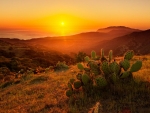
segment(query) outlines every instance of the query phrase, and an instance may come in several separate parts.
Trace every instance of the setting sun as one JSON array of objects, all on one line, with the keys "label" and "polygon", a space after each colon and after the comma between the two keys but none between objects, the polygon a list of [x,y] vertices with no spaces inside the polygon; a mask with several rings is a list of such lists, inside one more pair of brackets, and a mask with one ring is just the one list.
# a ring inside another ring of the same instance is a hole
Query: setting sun
[{"label": "setting sun", "polygon": [[63,22],[61,22],[61,26],[64,26],[66,24]]},{"label": "setting sun", "polygon": [[[30,0],[25,2],[22,0],[14,0],[14,2],[11,2],[11,0],[0,0],[0,10],[1,10],[0,14],[2,15],[0,19],[0,29],[11,29],[20,30],[20,29],[25,31],[27,30],[35,32],[36,33],[31,33],[34,34],[39,34],[34,37],[43,36],[58,36],[62,34],[62,31],[65,32],[65,35],[72,35],[77,34],[83,32],[91,31],[95,31],[100,28],[103,28],[109,26],[119,26],[121,25],[144,30],[144,29],[148,29],[150,26],[150,17],[149,13],[150,11],[149,4],[150,6],[150,1],[146,0],[145,1],[141,0],[132,1],[128,0],[129,1],[116,0],[115,2],[111,0],[98,0],[100,1],[94,0],[87,0],[86,2],[82,2],[78,0],[71,1],[61,0],[62,1],[45,0],[39,1],[41,0],[34,0],[30,1]],[[27,37],[25,32],[25,35],[18,35],[12,37],[26,38],[30,37],[32,38],[31,34],[30,32],[28,36],[28,37]],[[4,35],[0,35],[0,37],[9,37],[1,31]],[[8,33],[11,37],[10,33]],[[32,5],[35,4],[37,5]]]}]

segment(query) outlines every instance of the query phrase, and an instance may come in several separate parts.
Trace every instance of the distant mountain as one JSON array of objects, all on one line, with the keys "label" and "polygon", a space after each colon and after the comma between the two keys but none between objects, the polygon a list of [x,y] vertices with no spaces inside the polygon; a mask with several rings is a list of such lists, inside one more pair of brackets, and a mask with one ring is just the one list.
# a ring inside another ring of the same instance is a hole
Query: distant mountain
[{"label": "distant mountain", "polygon": [[136,54],[142,54],[142,55],[146,54],[150,54],[150,29],[148,30],[138,32],[134,32],[130,34],[124,36],[118,37],[108,41],[104,41],[104,42],[97,45],[98,46],[93,47],[93,49],[98,51],[101,49],[99,48],[104,48],[107,54],[109,52],[107,51],[111,49],[113,50],[115,55],[121,55],[128,50],[134,50]]},{"label": "distant mountain", "polygon": [[[0,40],[2,40],[11,44],[20,45],[31,46],[41,48],[46,48],[50,50],[53,50],[58,51],[62,53],[69,53],[73,52],[76,53],[80,51],[84,51],[90,54],[91,50],[98,50],[98,52],[101,48],[102,47],[106,47],[107,50],[112,45],[112,47],[114,46],[113,44],[117,44],[115,42],[112,44],[112,43],[104,43],[113,41],[114,38],[118,37],[118,38],[116,41],[116,42],[121,39],[119,39],[120,37],[122,40],[122,36],[126,35],[124,36],[126,37],[134,32],[136,33],[141,32],[140,30],[122,26],[113,26],[105,28],[97,30],[99,31],[93,32],[86,32],[74,35],[68,36],[49,37],[39,38],[35,38],[27,40],[12,39],[6,38],[0,38]],[[127,41],[125,38],[125,42]],[[120,43],[119,41],[120,45],[122,42]]]},{"label": "distant mountain", "polygon": [[115,38],[111,36],[106,33],[92,32],[85,32],[87,33],[82,33],[70,36],[53,37],[48,37],[35,39],[27,40],[25,42],[30,45],[37,46],[43,46],[48,48],[51,49],[65,53],[75,52],[75,53],[79,51],[83,51],[88,48],[90,48],[98,44],[102,41],[104,40],[108,40],[113,38]]},{"label": "distant mountain", "polygon": [[126,27],[124,26],[110,26],[110,27],[99,29],[98,28],[97,32],[102,33],[106,33],[111,36],[113,37],[117,37],[132,33],[133,32],[138,32],[142,30]]},{"label": "distant mountain", "polygon": [[[69,36],[51,37],[40,38],[28,40],[26,40],[27,43],[31,45],[38,46],[44,46],[50,49],[55,49],[53,50],[60,51],[66,53],[71,52],[75,52],[88,50],[90,50],[86,52],[90,52],[92,50],[89,48],[92,48],[99,44],[103,41],[106,40],[110,40],[117,37],[131,33],[132,31],[135,32],[135,31],[137,32],[141,30],[129,28],[127,27],[119,26],[117,27],[112,27],[104,28],[110,31],[109,32],[86,32],[74,35]],[[98,30],[100,31],[100,29]]]},{"label": "distant mountain", "polygon": [[102,28],[97,30],[98,32],[107,33],[113,31],[130,31],[132,32],[137,31],[141,31],[138,29],[136,29],[124,26],[108,26],[110,27]]}]

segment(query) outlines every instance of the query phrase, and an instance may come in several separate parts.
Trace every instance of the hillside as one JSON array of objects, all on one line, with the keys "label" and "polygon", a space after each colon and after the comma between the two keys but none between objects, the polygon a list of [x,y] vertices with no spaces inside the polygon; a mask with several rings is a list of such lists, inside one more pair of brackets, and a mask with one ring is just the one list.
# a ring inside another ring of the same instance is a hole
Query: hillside
[{"label": "hillside", "polygon": [[[3,40],[0,40],[0,81],[6,76],[4,75],[13,75],[13,76],[21,70],[23,71],[21,72],[27,72],[27,70],[42,70],[49,67],[50,66],[55,66],[59,60],[61,62],[65,61],[68,65],[73,64],[75,60],[74,61],[74,56],[70,56],[66,54],[45,48],[43,46],[37,47],[39,46],[30,46],[24,43],[17,43],[19,40],[19,42],[22,40],[14,39],[8,39],[12,41],[11,42],[7,42]],[[2,73],[4,74],[1,75],[1,73]]]},{"label": "hillside", "polygon": [[74,35],[68,36],[50,37],[41,38],[37,38],[26,40],[13,39],[7,38],[0,38],[0,40],[2,40],[6,42],[8,42],[12,44],[19,45],[31,46],[36,47],[43,48],[43,47],[48,49],[58,51],[62,53],[67,53],[67,54],[71,52],[77,53],[79,51],[84,51],[88,53],[90,53],[93,47],[94,47],[97,45],[101,44],[102,41],[106,40],[110,40],[117,37],[124,35],[126,35],[130,33],[135,31],[139,31],[139,30],[126,27],[122,26],[113,26],[106,28],[97,30],[96,32],[86,32]]},{"label": "hillside", "polygon": [[122,32],[127,33],[129,33],[137,31],[141,31],[141,30],[127,27],[125,26],[109,26],[109,27],[98,29],[97,32],[106,33],[110,33],[114,31],[114,33],[120,33],[118,32],[124,33]]},{"label": "hillside", "polygon": [[[124,113],[129,113],[125,111],[129,107],[131,107],[132,111],[134,111],[134,113],[148,113],[150,112],[149,105],[150,105],[149,100],[150,100],[149,96],[150,92],[147,94],[143,88],[144,83],[140,82],[140,80],[146,81],[150,81],[149,70],[150,66],[149,64],[150,60],[150,56],[139,56],[137,57],[133,57],[136,58],[132,61],[135,61],[135,59],[145,59],[143,58],[147,59],[143,61],[143,66],[141,70],[137,72],[134,73],[135,81],[139,84],[141,89],[133,89],[132,91],[138,92],[136,90],[140,91],[138,95],[138,93],[134,93],[137,97],[132,97],[133,94],[131,95],[125,95],[120,99],[117,98],[117,93],[116,95],[112,95],[106,92],[101,98],[95,97],[97,98],[93,98],[87,97],[89,98],[82,97],[82,94],[80,94],[82,103],[78,103],[81,101],[76,101],[77,104],[73,105],[71,104],[72,100],[67,98],[65,95],[65,90],[67,90],[67,84],[69,79],[72,78],[76,78],[77,73],[82,72],[76,67],[78,66],[69,66],[69,70],[60,72],[52,72],[54,71],[50,70],[47,72],[36,74],[31,73],[29,74],[23,74],[18,78],[4,83],[0,83],[0,111],[3,113],[12,112],[16,113],[22,111],[20,112],[27,113],[80,113],[78,112],[87,113],[93,113],[92,110],[96,102],[100,102],[103,113],[117,113],[115,112]],[[123,112],[121,109],[122,109],[125,108]],[[131,92],[130,89],[129,92]]]},{"label": "hillside", "polygon": [[142,30],[127,27],[125,26],[110,26],[110,27],[99,29],[98,28],[97,32],[102,33],[107,33],[108,34],[112,37],[118,37],[123,36],[129,34],[133,32],[138,32]]},{"label": "hillside", "polygon": [[96,46],[92,49],[99,51],[99,48],[104,48],[104,51],[105,49],[107,53],[108,51],[108,50],[112,49],[113,50],[115,55],[122,55],[125,51],[130,50],[134,50],[135,52],[136,53],[142,55],[149,54],[150,52],[150,30],[144,30],[146,31],[134,32],[132,33],[127,35],[115,38],[111,40],[106,41],[102,43],[98,43],[100,44]]}]

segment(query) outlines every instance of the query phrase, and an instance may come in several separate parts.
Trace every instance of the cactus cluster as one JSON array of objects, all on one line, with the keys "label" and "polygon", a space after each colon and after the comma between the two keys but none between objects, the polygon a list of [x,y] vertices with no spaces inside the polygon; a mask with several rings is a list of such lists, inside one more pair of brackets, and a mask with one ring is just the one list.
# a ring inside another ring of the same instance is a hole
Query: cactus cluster
[{"label": "cactus cluster", "polygon": [[142,65],[142,61],[137,61],[131,65],[130,61],[133,57],[134,56],[134,52],[131,50],[127,51],[124,56],[122,60],[120,62],[113,60],[113,52],[114,51],[110,50],[108,56],[106,56],[104,55],[104,51],[102,48],[100,53],[101,53],[100,57],[98,56],[97,55],[95,51],[92,51],[91,54],[91,58],[87,56],[84,58],[85,60],[86,65],[84,65],[80,63],[77,64],[77,66],[80,71],[81,72],[76,75],[76,80],[74,79],[70,79],[70,81],[68,83],[68,89],[66,92],[66,96],[70,97],[72,95],[76,92],[74,91],[81,89],[81,91],[90,93],[91,92],[97,87],[96,89],[103,89],[107,87],[110,88],[113,88],[109,87],[118,83],[127,83],[122,81],[127,80],[131,81],[133,80],[133,76],[132,73],[137,71],[141,69]]}]

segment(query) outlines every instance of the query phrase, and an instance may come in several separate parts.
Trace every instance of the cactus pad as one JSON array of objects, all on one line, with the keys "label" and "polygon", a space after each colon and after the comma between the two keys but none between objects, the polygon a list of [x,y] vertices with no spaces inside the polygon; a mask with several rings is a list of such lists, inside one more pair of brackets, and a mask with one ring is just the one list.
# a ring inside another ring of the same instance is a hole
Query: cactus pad
[{"label": "cactus pad", "polygon": [[101,67],[101,69],[105,75],[111,74],[110,73],[110,71],[109,66],[107,61],[103,61]]},{"label": "cactus pad", "polygon": [[73,79],[70,79],[70,83],[73,84],[75,80],[76,79],[71,78]]},{"label": "cactus pad", "polygon": [[68,88],[71,90],[73,90],[72,85],[69,81],[68,83]]},{"label": "cactus pad", "polygon": [[109,57],[108,55],[109,59],[109,62],[111,62],[113,55],[113,51],[111,49],[109,52]]},{"label": "cactus pad", "polygon": [[130,74],[130,72],[129,71],[125,71],[124,73],[123,71],[121,78],[127,78]]},{"label": "cactus pad", "polygon": [[101,58],[105,57],[104,56],[104,51],[105,50],[101,49]]},{"label": "cactus pad", "polygon": [[91,53],[91,58],[94,59],[96,58],[96,53],[97,52],[93,51]]},{"label": "cactus pad", "polygon": [[130,64],[129,60],[125,59],[124,60],[120,62],[120,66],[126,71],[129,69],[130,65]]},{"label": "cactus pad", "polygon": [[84,68],[82,64],[80,63],[77,64],[78,69],[83,70]]},{"label": "cactus pad", "polygon": [[130,72],[135,72],[141,69],[142,65],[142,61],[139,60],[135,62],[131,67]]},{"label": "cactus pad", "polygon": [[91,61],[89,60],[91,59],[87,56],[83,59],[87,62]]},{"label": "cactus pad", "polygon": [[67,90],[66,93],[67,98],[68,97],[72,96],[73,92],[72,90]]},{"label": "cactus pad", "polygon": [[105,87],[107,84],[107,82],[105,78],[103,77],[97,77],[95,80],[97,86],[101,88]]},{"label": "cactus pad", "polygon": [[119,80],[119,77],[115,74],[117,73],[112,73],[110,79],[111,77],[112,82],[115,83]]},{"label": "cactus pad", "polygon": [[100,69],[98,65],[94,62],[90,62],[89,67],[90,65],[91,72],[95,74],[95,75],[99,75],[100,73]]},{"label": "cactus pad", "polygon": [[87,85],[89,83],[90,79],[90,78],[87,74],[83,74],[82,77],[82,81],[84,85]]},{"label": "cactus pad", "polygon": [[75,81],[73,85],[75,89],[79,89],[81,86],[81,82],[82,81],[79,80]]},{"label": "cactus pad", "polygon": [[85,68],[83,69],[87,72],[90,72],[90,68]]},{"label": "cactus pad", "polygon": [[120,67],[117,62],[113,61],[115,62],[113,62],[109,64],[109,68],[111,73],[116,73],[117,75],[120,71]]},{"label": "cactus pad", "polygon": [[82,74],[80,73],[79,72],[76,76],[77,79],[80,80],[82,79]]},{"label": "cactus pad", "polygon": [[132,50],[130,50],[126,52],[124,56],[124,59],[131,60],[132,59],[134,55],[134,51]]}]

